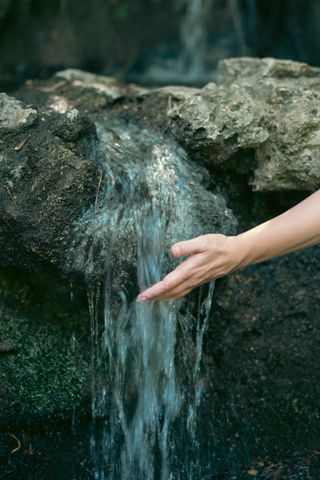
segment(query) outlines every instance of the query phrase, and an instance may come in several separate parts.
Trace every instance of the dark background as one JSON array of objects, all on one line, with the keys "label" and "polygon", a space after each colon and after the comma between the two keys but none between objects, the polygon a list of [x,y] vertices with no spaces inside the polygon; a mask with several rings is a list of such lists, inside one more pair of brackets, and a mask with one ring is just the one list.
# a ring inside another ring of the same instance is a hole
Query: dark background
[{"label": "dark background", "polygon": [[[162,65],[169,60],[174,62],[167,68],[173,75],[167,77],[169,83],[188,83],[182,72],[175,72],[175,60],[181,56],[185,47],[181,38],[181,28],[186,18],[188,5],[188,0],[0,0],[0,90],[12,90],[27,78],[46,78],[59,69],[74,67],[145,83],[168,83],[160,78],[148,76],[147,72],[151,65],[157,64]],[[262,57],[269,56],[294,59],[316,65],[320,63],[320,3],[316,0],[201,0],[208,9],[202,24],[206,41],[204,72],[195,75],[192,82],[200,84],[213,79],[217,61],[221,58],[246,55]],[[190,36],[194,33],[189,24]]]}]

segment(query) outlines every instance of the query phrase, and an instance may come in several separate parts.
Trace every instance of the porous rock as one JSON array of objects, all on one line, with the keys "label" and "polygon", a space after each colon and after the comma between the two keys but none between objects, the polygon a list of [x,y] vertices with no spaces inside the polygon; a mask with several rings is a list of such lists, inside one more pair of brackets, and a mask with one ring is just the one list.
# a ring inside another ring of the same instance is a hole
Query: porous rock
[{"label": "porous rock", "polygon": [[31,126],[37,118],[37,112],[35,109],[28,107],[21,102],[12,97],[9,96],[4,93],[0,93],[0,132],[8,132]]},{"label": "porous rock", "polygon": [[[320,80],[320,70],[301,63],[283,60],[242,58],[221,61],[219,68],[219,85],[208,85],[195,95],[169,111],[173,131],[178,140],[194,153],[198,159],[206,163],[213,169],[216,164],[225,163],[227,168],[234,155],[240,152],[253,151],[251,167],[253,189],[260,191],[301,190],[312,191],[320,187],[320,146],[319,142]],[[237,170],[237,164],[232,166]]]}]

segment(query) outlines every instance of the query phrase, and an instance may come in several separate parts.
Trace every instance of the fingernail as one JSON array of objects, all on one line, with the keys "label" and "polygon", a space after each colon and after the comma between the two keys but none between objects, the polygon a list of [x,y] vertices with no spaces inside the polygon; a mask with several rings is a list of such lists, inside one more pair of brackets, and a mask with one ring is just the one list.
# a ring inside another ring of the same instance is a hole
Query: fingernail
[{"label": "fingernail", "polygon": [[137,301],[141,303],[142,303],[146,302],[147,298],[143,296],[138,295],[140,296],[137,297]]}]

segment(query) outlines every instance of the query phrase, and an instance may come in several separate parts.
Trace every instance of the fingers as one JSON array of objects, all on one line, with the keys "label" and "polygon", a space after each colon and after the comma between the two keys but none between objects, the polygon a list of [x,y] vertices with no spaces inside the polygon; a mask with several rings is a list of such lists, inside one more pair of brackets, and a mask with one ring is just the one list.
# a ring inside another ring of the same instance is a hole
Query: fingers
[{"label": "fingers", "polygon": [[206,236],[199,236],[199,237],[189,240],[177,243],[172,246],[171,251],[172,255],[176,258],[183,256],[190,256],[187,260],[180,264],[175,270],[170,273],[161,281],[141,293],[138,297],[138,301],[143,302],[149,300],[158,300],[172,298],[180,298],[186,294],[201,283],[201,279],[195,279],[194,276],[195,267],[203,261],[202,255],[196,255],[205,251],[207,244]]},{"label": "fingers", "polygon": [[156,299],[159,300],[179,299],[181,298],[188,294],[194,287],[190,287],[185,283],[181,285],[180,285],[175,289],[169,292],[165,293],[158,298]]},{"label": "fingers", "polygon": [[172,292],[174,292],[180,285],[184,285],[185,281],[189,278],[195,263],[194,258],[190,258],[178,266],[175,270],[170,273],[161,281],[146,290],[139,295],[138,298],[139,301],[154,300],[158,300],[162,298],[166,295],[166,299],[172,297]]},{"label": "fingers", "polygon": [[204,251],[206,243],[204,236],[201,236],[196,238],[174,244],[171,248],[171,253],[173,257],[178,258],[182,256],[187,256],[202,252]]},{"label": "fingers", "polygon": [[144,297],[145,292],[141,295],[138,296],[138,300],[141,302],[156,300],[158,301],[160,300],[179,299],[183,297],[189,293],[194,287],[190,287],[186,285],[186,283],[179,285],[175,288],[170,290],[164,291],[154,289],[154,287],[158,287],[159,283],[150,288],[150,293],[148,293],[148,298]]}]

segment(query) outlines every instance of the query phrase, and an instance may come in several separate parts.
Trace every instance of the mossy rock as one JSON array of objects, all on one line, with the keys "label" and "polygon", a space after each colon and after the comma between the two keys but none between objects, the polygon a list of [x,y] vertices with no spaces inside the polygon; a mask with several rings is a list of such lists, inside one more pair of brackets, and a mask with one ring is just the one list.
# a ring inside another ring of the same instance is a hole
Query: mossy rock
[{"label": "mossy rock", "polygon": [[69,416],[72,411],[88,403],[90,396],[90,367],[89,322],[85,301],[81,302],[76,295],[72,302],[71,297],[71,290],[68,283],[47,274],[47,281],[42,283],[43,277],[15,271],[5,271],[0,273],[0,389],[1,393],[0,404],[0,423],[5,424],[26,421]]}]

